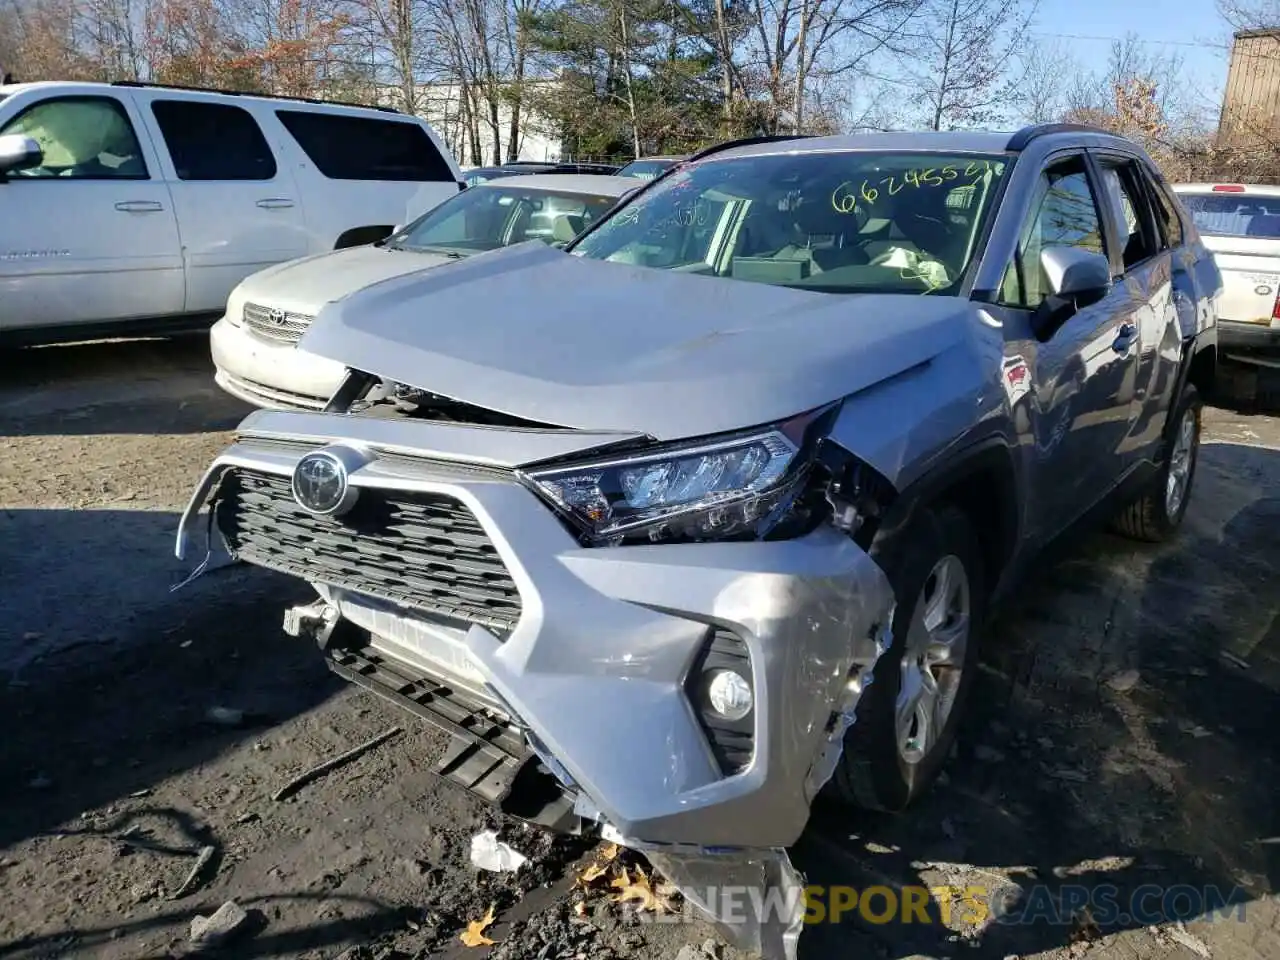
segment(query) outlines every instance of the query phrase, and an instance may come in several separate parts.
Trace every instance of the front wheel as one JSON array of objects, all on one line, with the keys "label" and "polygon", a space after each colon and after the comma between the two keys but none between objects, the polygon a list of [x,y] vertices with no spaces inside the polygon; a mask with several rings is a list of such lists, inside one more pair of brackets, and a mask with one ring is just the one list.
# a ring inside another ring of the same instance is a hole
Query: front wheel
[{"label": "front wheel", "polygon": [[1135,500],[1123,508],[1112,521],[1112,527],[1119,533],[1132,539],[1148,542],[1161,542],[1170,538],[1181,524],[1187,510],[1198,461],[1203,403],[1195,387],[1187,383],[1173,411],[1171,431],[1165,442],[1164,464],[1146,490]]},{"label": "front wheel", "polygon": [[933,783],[949,755],[978,660],[978,631],[985,613],[985,576],[977,537],[965,513],[951,507],[924,511],[880,551],[873,550],[888,575],[898,601],[894,615],[892,645],[881,658],[846,737],[844,755],[830,783],[831,795],[865,808],[896,811],[904,809]]}]

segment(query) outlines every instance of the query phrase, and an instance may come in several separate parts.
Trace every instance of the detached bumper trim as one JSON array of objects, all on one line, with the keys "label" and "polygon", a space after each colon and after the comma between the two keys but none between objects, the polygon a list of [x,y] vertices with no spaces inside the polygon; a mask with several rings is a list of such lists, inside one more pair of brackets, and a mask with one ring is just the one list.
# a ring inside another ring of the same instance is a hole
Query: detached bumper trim
[{"label": "detached bumper trim", "polygon": [[[499,716],[460,692],[402,663],[395,662],[368,646],[359,648],[334,647],[326,651],[327,664],[332,672],[412,713],[452,738],[449,747],[436,765],[434,772],[515,816],[556,829],[564,829],[572,818],[573,800],[553,786],[551,775],[537,776],[537,757],[526,743],[520,728],[514,722]],[[533,787],[536,780],[536,791],[516,791],[521,782]]]}]

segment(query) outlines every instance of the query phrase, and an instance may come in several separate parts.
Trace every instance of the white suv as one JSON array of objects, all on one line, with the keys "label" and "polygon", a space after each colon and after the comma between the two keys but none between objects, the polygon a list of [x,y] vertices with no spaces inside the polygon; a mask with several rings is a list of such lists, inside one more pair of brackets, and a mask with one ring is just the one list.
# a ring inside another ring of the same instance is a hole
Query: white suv
[{"label": "white suv", "polygon": [[297,99],[135,84],[40,82],[0,86],[0,131],[11,157],[23,136],[39,145],[40,155],[0,173],[0,343],[43,342],[206,326],[221,314],[231,290],[245,277],[266,267],[309,254],[377,241],[462,189],[459,168],[443,143],[424,121],[392,111]]}]

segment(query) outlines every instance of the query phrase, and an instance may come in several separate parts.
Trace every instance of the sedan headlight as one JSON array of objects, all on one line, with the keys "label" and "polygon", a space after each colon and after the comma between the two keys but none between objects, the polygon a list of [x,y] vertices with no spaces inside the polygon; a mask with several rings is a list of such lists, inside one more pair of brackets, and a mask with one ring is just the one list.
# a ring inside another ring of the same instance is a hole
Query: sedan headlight
[{"label": "sedan headlight", "polygon": [[596,545],[681,540],[712,540],[765,534],[793,497],[806,472],[804,432],[813,418],[809,416],[774,427],[712,441],[668,447],[657,452],[551,468],[534,468],[521,475],[575,525],[589,542]]}]

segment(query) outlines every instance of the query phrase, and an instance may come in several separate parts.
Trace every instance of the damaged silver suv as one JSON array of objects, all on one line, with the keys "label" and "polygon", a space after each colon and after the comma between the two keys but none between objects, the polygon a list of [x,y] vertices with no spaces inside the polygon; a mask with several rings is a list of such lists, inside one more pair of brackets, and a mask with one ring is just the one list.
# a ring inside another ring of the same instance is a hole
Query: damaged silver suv
[{"label": "damaged silver suv", "polygon": [[[901,810],[930,784],[947,755],[974,672],[984,621],[1034,553],[1093,508],[1114,506],[1116,527],[1138,539],[1162,540],[1181,523],[1195,475],[1202,395],[1214,380],[1218,271],[1172,192],[1137,146],[1098,130],[1064,125],[996,132],[742,141],[703,152],[644,186],[562,251],[531,243],[372,285],[325,308],[301,344],[351,371],[324,413],[255,412],[201,481],[181,525],[177,554],[207,524],[210,565],[238,559],[310,580],[320,599],[286,614],[287,631],[317,640],[334,669],[453,735],[438,772],[515,814],[559,829],[591,828],[648,853],[686,893],[754,868],[795,889],[783,849],[798,839],[819,791],[875,808]],[[795,939],[786,922],[782,933],[744,935],[754,947],[776,953]]]}]

